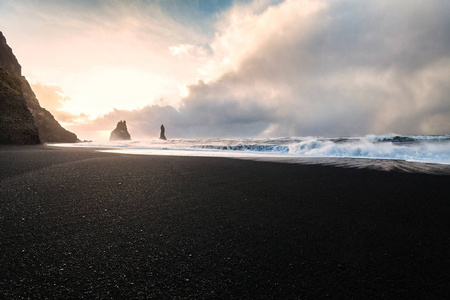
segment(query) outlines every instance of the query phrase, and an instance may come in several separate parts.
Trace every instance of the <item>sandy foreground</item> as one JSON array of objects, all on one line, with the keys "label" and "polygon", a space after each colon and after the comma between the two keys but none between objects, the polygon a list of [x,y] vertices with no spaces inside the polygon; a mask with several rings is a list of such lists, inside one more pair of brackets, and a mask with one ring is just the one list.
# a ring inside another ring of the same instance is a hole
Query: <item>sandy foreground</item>
[{"label": "sandy foreground", "polygon": [[303,299],[332,298],[445,299],[450,297],[450,176],[314,165],[293,164],[220,158],[130,155],[97,152],[91,149],[59,148],[40,146],[26,147],[0,146],[0,296],[7,299],[33,298],[164,299],[172,298]]}]

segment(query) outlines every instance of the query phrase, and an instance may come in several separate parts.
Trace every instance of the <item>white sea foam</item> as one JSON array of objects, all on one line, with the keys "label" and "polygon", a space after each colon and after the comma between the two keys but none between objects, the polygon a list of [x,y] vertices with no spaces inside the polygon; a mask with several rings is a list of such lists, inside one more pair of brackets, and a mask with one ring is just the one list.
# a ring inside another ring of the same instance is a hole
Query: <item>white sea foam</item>
[{"label": "white sea foam", "polygon": [[[72,144],[64,146],[93,147],[108,148],[100,151],[131,154],[150,155],[204,156],[225,157],[278,157],[293,158],[297,157],[334,158],[358,158],[383,159],[442,164],[450,164],[450,135],[434,136],[401,136],[393,134],[382,136],[369,135],[364,137],[325,138],[323,137],[307,137],[260,139],[173,139],[166,141],[157,140],[139,141],[105,142],[99,142]],[[65,144],[58,144],[57,147]]]}]

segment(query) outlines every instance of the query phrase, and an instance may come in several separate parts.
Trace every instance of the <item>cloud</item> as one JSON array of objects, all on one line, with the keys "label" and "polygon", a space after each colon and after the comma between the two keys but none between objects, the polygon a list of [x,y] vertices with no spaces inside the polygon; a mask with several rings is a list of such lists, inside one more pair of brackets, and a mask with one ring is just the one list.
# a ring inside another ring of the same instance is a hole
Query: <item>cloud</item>
[{"label": "cloud", "polygon": [[[111,118],[117,120],[127,118],[128,124],[139,127],[139,134],[155,136],[159,123],[165,123],[169,135],[184,137],[195,136],[219,136],[223,137],[266,136],[341,135],[379,134],[394,132],[405,134],[447,134],[450,130],[450,103],[448,99],[450,82],[450,18],[450,5],[442,1],[413,1],[407,5],[399,1],[362,2],[358,1],[305,1],[285,1],[276,5],[270,5],[266,2],[256,1],[247,5],[237,5],[223,15],[214,38],[209,44],[211,51],[203,68],[205,78],[187,87],[190,94],[182,100],[178,110],[153,106],[130,112],[116,111],[95,122]],[[171,49],[179,54],[195,49],[186,44]]]},{"label": "cloud", "polygon": [[109,113],[99,117],[94,120],[87,120],[81,123],[73,124],[66,126],[69,130],[76,132],[80,139],[85,139],[108,140],[111,132],[115,128],[117,123],[121,120],[126,120],[129,133],[133,139],[138,139],[155,138],[159,137],[159,127],[163,124],[171,128],[170,137],[176,137],[182,135],[182,126],[177,122],[178,118],[178,113],[176,109],[170,106],[149,105],[141,109],[131,110],[123,110],[115,109]]},{"label": "cloud", "polygon": [[[352,135],[394,132],[406,134],[446,134],[450,129],[450,106],[448,87],[450,83],[450,39],[447,34],[450,27],[450,5],[439,1],[415,1],[403,6],[401,1],[383,1],[364,3],[357,1],[287,1],[258,13],[243,9],[230,11],[225,23],[210,45],[216,59],[213,68],[220,69],[219,75],[205,84],[201,83],[190,87],[190,95],[184,100],[180,112],[183,116],[197,113],[195,121],[209,125],[212,133],[225,124],[234,124],[237,118],[262,129],[261,123],[268,125],[258,134],[275,136],[286,135]],[[228,107],[234,108],[234,114],[227,115]],[[228,134],[239,136],[239,132],[233,131]],[[244,130],[243,135],[252,133]]]},{"label": "cloud", "polygon": [[193,45],[187,44],[181,44],[174,46],[170,46],[169,49],[170,52],[173,56],[178,57],[184,60],[187,58],[189,59],[196,60],[204,60],[208,55],[208,51],[204,48],[200,46]]},{"label": "cloud", "polygon": [[363,1],[351,0],[322,1],[318,0],[287,0],[282,2],[258,1],[236,4],[227,11],[219,13],[214,35],[203,35],[198,38],[168,38],[176,31],[178,37],[187,33],[168,26],[167,37],[157,41],[170,57],[164,67],[175,66],[170,70],[174,74],[190,69],[182,79],[199,80],[187,86],[188,93],[178,105],[168,106],[148,105],[140,109],[131,110],[117,109],[92,121],[87,125],[78,125],[73,130],[87,135],[94,131],[111,131],[119,120],[126,120],[133,137],[158,137],[160,123],[166,125],[167,137],[216,137],[339,135],[381,134],[392,132],[403,134],[448,134],[450,130],[450,102],[448,97],[450,90],[450,2],[435,0],[413,0],[406,4],[400,0]]},{"label": "cloud", "polygon": [[[208,40],[203,32],[196,32],[193,20],[185,19],[183,24],[164,10],[164,4],[158,1],[13,1],[0,1],[0,26],[15,54],[23,67],[23,74],[42,82],[52,82],[64,88],[72,99],[65,104],[75,113],[86,113],[94,116],[106,113],[114,107],[130,109],[144,106],[157,99],[164,98],[167,103],[174,105],[179,101],[179,90],[186,82],[190,82],[197,77],[199,62],[197,58],[198,52],[187,51],[181,62],[170,54],[169,47],[182,44],[189,45],[199,50]],[[117,95],[123,96],[126,107],[117,102]],[[104,89],[105,81],[112,77],[114,82]]]},{"label": "cloud", "polygon": [[40,102],[41,106],[48,108],[50,110],[54,110],[62,108],[62,107],[65,102],[70,100],[70,97],[68,97],[60,86],[53,84],[47,84],[40,82],[33,82],[32,80],[28,80],[31,82],[31,86],[33,90]]},{"label": "cloud", "polygon": [[41,82],[35,81],[28,79],[33,90],[41,106],[46,109],[50,111],[57,120],[65,124],[68,124],[82,121],[86,121],[89,117],[85,114],[74,114],[67,112],[63,110],[64,105],[69,101],[70,101],[70,97],[67,96],[64,91],[61,87],[55,84],[46,84]]}]

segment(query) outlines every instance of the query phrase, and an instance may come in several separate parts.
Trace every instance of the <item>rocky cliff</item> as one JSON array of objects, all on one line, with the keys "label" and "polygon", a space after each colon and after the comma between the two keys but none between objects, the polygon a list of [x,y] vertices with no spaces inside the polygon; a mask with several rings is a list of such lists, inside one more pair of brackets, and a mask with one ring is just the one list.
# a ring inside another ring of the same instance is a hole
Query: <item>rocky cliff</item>
[{"label": "rocky cliff", "polygon": [[27,105],[33,116],[35,124],[37,125],[41,142],[56,143],[74,143],[78,141],[77,137],[74,133],[70,132],[63,128],[49,111],[39,105],[39,102],[26,79],[22,76],[20,79],[21,85],[25,99],[26,99]]},{"label": "rocky cliff", "polygon": [[13,54],[11,48],[6,44],[6,40],[0,31],[0,144],[36,144],[40,143],[38,131],[31,113],[26,104],[26,101],[22,91],[20,79],[21,73],[21,67],[17,60]]},{"label": "rocky cliff", "polygon": [[127,129],[126,121],[119,121],[116,127],[111,133],[110,137],[110,141],[125,140],[131,140],[131,137]]},{"label": "rocky cliff", "polygon": [[[2,91],[0,97],[1,101],[0,120],[2,135],[5,141],[0,140],[0,143],[11,143],[26,144],[18,141],[18,138],[12,136],[15,131],[29,132],[24,128],[30,128],[25,117],[26,112],[18,111],[14,118],[15,121],[12,123],[9,113],[14,113],[19,106],[23,108],[23,105],[16,103],[25,100],[26,106],[31,114],[38,131],[40,142],[51,142],[68,143],[77,142],[78,140],[75,134],[70,132],[65,129],[58,123],[50,112],[40,106],[39,102],[26,79],[21,73],[21,67],[13,53],[11,48],[7,45],[6,39],[0,31],[0,66],[3,70],[2,75],[1,89]],[[14,141],[8,142],[8,136]],[[22,120],[23,129],[19,128]],[[9,83],[13,82],[12,87]],[[11,128],[13,123],[16,124]],[[9,132],[10,128],[13,131]]]},{"label": "rocky cliff", "polygon": [[0,67],[0,144],[39,144],[40,142],[37,128],[34,122],[33,116],[28,108],[21,88],[21,84],[17,77],[10,75],[4,68]]}]

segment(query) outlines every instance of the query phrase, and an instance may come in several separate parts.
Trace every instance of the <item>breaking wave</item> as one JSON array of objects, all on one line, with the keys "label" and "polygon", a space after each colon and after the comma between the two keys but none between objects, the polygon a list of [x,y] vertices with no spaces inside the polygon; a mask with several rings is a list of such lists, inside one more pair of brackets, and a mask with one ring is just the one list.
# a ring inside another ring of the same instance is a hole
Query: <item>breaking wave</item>
[{"label": "breaking wave", "polygon": [[364,137],[345,137],[335,138],[313,137],[280,138],[268,139],[174,139],[166,141],[156,140],[142,141],[81,143],[76,146],[83,147],[94,147],[111,148],[104,151],[134,154],[165,155],[200,156],[245,157],[284,157],[288,158],[297,157],[332,158],[357,158],[382,159],[441,164],[450,164],[450,135],[432,136],[409,136],[391,135],[381,136],[369,135]]}]

